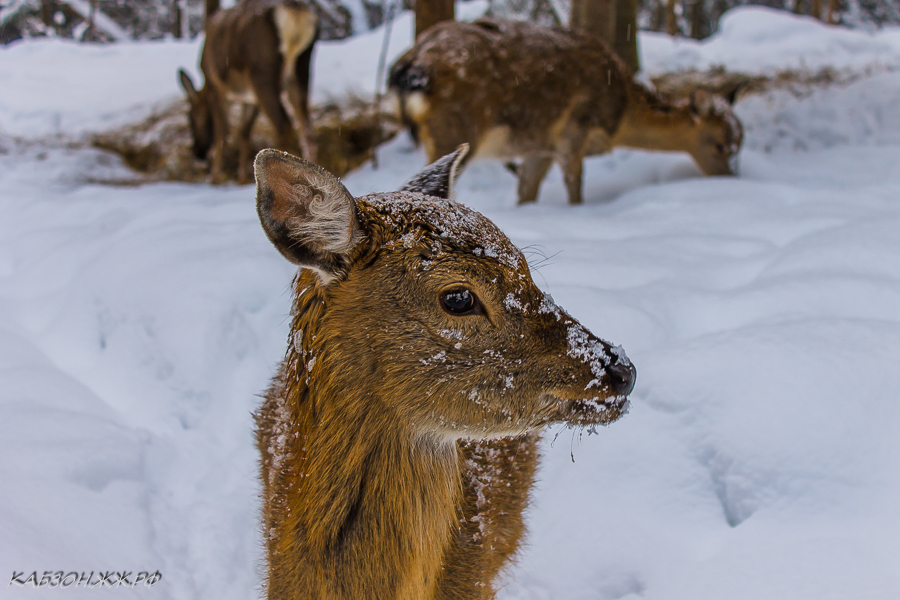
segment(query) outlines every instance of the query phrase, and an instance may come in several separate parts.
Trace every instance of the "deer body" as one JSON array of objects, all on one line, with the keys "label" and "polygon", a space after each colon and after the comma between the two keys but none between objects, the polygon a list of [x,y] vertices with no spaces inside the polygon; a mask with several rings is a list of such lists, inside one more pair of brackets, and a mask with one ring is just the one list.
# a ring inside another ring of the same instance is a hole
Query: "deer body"
[{"label": "deer body", "polygon": [[[203,87],[198,91],[184,70],[179,71],[180,82],[186,93],[190,104],[190,119],[195,155],[203,160],[212,149],[211,173],[216,181],[222,178],[228,134],[228,106],[235,103],[242,104],[241,122],[238,129],[239,162],[238,179],[242,182],[249,180],[250,133],[261,108],[277,133],[276,146],[285,150],[301,150],[306,157],[314,160],[314,148],[308,103],[311,64],[313,45],[318,35],[318,20],[311,8],[298,0],[243,0],[231,8],[215,12],[206,21],[206,39],[201,53],[200,64],[205,80]],[[286,92],[298,122],[299,137],[282,102],[282,92]]]},{"label": "deer body", "polygon": [[668,101],[636,81],[628,68],[600,39],[581,33],[549,29],[526,23],[482,18],[472,23],[442,22],[422,35],[417,44],[392,66],[388,84],[395,96],[397,113],[424,145],[428,159],[433,161],[462,143],[470,143],[475,156],[520,160],[518,194],[520,203],[535,201],[540,183],[553,162],[558,162],[563,172],[570,204],[582,202],[582,165],[585,155],[606,153],[616,146],[689,152],[706,175],[734,173],[733,159],[740,147],[742,130],[727,101],[698,89],[691,101]]},{"label": "deer body", "polygon": [[267,236],[285,257],[303,268],[296,279],[291,334],[287,354],[257,414],[263,497],[263,532],[267,547],[269,599],[382,599],[493,598],[492,581],[517,547],[523,531],[522,517],[537,462],[538,432],[549,423],[588,425],[612,422],[624,413],[636,373],[622,350],[593,336],[534,286],[524,257],[490,221],[448,197],[466,150],[465,146],[428,168],[398,192],[353,198],[336,178],[312,164],[275,151],[262,151],[256,161],[258,212]]}]

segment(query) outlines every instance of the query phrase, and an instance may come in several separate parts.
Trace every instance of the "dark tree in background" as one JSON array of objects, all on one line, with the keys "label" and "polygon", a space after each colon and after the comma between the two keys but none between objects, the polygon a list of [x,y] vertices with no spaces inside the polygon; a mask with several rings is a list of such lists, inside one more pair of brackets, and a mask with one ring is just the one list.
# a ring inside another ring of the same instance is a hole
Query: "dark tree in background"
[{"label": "dark tree in background", "polygon": [[639,64],[636,38],[637,24],[637,0],[572,0],[569,22],[569,27],[573,30],[587,32],[604,39],[635,73],[639,70]]},{"label": "dark tree in background", "polygon": [[446,20],[453,20],[455,17],[454,4],[454,0],[415,0],[415,35],[417,39],[420,34],[438,22]]},{"label": "dark tree in background", "polygon": [[640,71],[639,56],[637,42],[637,15],[638,5],[637,0],[617,0],[616,9],[615,39],[613,47],[617,53],[634,73]]},{"label": "dark tree in background", "polygon": [[172,24],[172,29],[171,33],[174,38],[179,39],[184,37],[184,22],[186,17],[184,4],[184,0],[173,0],[172,15],[173,13]]},{"label": "dark tree in background", "polygon": [[596,35],[611,45],[615,44],[615,32],[617,0],[572,0],[569,22],[569,28],[575,31],[580,31]]}]

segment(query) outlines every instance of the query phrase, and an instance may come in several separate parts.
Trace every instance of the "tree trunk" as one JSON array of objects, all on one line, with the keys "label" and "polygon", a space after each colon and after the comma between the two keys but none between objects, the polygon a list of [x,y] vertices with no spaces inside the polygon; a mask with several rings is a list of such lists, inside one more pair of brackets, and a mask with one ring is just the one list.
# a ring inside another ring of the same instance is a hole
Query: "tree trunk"
[{"label": "tree trunk", "polygon": [[572,31],[580,31],[596,35],[605,41],[613,48],[616,44],[616,8],[617,0],[572,0],[569,26]]},{"label": "tree trunk", "polygon": [[48,0],[41,1],[41,18],[44,25],[55,30],[56,28],[54,20],[55,6],[53,2]]},{"label": "tree trunk", "polygon": [[182,20],[187,17],[183,13],[181,0],[173,0],[173,5],[172,36],[177,39],[182,38]]},{"label": "tree trunk", "polygon": [[205,10],[204,14],[206,20],[219,9],[220,5],[220,0],[205,0]]},{"label": "tree trunk", "polygon": [[637,43],[637,0],[617,0],[615,10],[615,39],[614,50],[631,69],[635,73],[640,70],[639,57]]},{"label": "tree trunk", "polygon": [[838,23],[838,13],[840,9],[840,4],[839,0],[829,0],[827,13],[826,18],[826,23],[833,25]]},{"label": "tree trunk", "polygon": [[87,28],[82,36],[82,41],[94,41],[94,33],[96,14],[96,0],[91,0],[90,5]]},{"label": "tree trunk", "polygon": [[650,3],[650,25],[649,30],[659,32],[663,31],[665,4],[664,0],[653,0]]},{"label": "tree trunk", "polygon": [[415,5],[415,35],[417,39],[426,30],[440,21],[449,20],[453,20],[455,17],[453,0],[416,0]]},{"label": "tree trunk", "polygon": [[821,0],[811,0],[810,5],[810,15],[817,19],[822,19],[822,7]]},{"label": "tree trunk", "polygon": [[705,2],[702,0],[693,0],[689,7],[690,34],[692,38],[699,40],[703,39],[710,35],[711,31],[709,24],[709,19],[705,9]]},{"label": "tree trunk", "polygon": [[673,36],[679,33],[676,11],[676,4],[677,0],[667,0],[666,5],[666,33]]}]

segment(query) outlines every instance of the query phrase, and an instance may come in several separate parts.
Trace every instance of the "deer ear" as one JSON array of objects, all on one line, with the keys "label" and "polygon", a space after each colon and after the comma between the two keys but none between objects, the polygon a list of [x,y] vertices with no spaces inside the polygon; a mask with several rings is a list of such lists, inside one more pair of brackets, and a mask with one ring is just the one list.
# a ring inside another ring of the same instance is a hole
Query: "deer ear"
[{"label": "deer ear", "polygon": [[402,187],[399,191],[419,192],[428,195],[446,199],[450,198],[458,175],[461,171],[465,159],[469,150],[469,144],[461,144],[453,153],[446,155],[426,167]]},{"label": "deer ear", "polygon": [[281,151],[266,149],[257,154],[254,165],[257,188],[257,210],[264,232],[282,255],[297,265],[317,271],[324,284],[340,275],[347,265],[349,253],[364,237],[356,216],[356,202],[338,178],[316,165]]},{"label": "deer ear", "polygon": [[732,89],[726,94],[722,95],[725,99],[730,105],[734,105],[735,101],[740,97],[748,85],[749,84],[745,81],[739,83]]},{"label": "deer ear", "polygon": [[188,96],[190,102],[196,102],[198,93],[189,74],[182,69],[179,69],[178,74],[180,84]]},{"label": "deer ear", "polygon": [[712,96],[706,89],[698,88],[693,91],[691,98],[691,107],[695,114],[701,117],[708,117],[714,112],[714,101]]}]

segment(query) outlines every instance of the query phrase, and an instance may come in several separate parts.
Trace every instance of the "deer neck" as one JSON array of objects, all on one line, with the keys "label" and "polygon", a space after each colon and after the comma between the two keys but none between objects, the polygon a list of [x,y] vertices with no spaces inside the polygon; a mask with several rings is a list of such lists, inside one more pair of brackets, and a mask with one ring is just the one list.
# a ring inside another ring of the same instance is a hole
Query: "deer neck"
[{"label": "deer neck", "polygon": [[305,556],[311,561],[321,560],[331,571],[356,574],[346,585],[358,586],[347,597],[383,597],[388,587],[392,598],[427,598],[438,582],[443,554],[458,523],[461,482],[458,450],[455,442],[416,435],[391,408],[393,404],[349,380],[346,373],[331,372],[330,358],[315,347],[321,333],[315,328],[318,299],[312,298],[304,306],[298,301],[293,344],[284,363],[294,371],[283,379],[292,389],[285,389],[286,412],[284,438],[303,441],[285,453],[280,490],[293,492],[284,496],[283,532],[300,532]]},{"label": "deer neck", "polygon": [[696,133],[695,120],[687,103],[668,102],[647,89],[634,89],[619,127],[611,141],[613,147],[625,147],[638,149],[664,151],[690,151],[694,145]]}]

